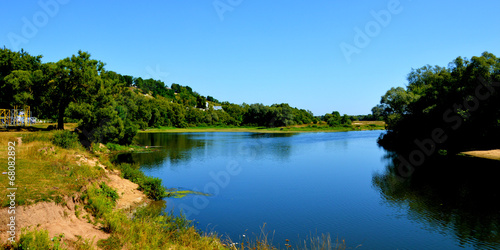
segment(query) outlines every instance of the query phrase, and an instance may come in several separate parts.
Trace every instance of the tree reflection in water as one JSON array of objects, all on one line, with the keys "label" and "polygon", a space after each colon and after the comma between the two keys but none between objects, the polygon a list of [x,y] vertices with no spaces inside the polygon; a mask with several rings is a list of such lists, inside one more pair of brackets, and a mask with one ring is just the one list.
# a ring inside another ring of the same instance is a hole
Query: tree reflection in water
[{"label": "tree reflection in water", "polygon": [[389,162],[384,173],[375,173],[372,179],[372,184],[380,193],[382,198],[386,204],[399,207],[407,212],[409,219],[425,224],[431,230],[437,230],[441,233],[452,235],[458,242],[459,246],[471,246],[482,249],[499,249],[500,243],[500,162],[459,156],[455,157],[442,157],[426,161],[424,165],[417,167],[416,171],[408,178],[403,178],[397,174],[395,167],[399,162],[395,153],[388,152],[385,157]]}]

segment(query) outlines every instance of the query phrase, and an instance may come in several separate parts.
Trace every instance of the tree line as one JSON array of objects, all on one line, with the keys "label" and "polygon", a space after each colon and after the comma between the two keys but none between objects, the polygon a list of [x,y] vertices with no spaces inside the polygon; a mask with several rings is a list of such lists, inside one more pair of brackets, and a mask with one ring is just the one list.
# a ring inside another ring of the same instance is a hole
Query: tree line
[{"label": "tree line", "polygon": [[378,142],[386,148],[398,150],[410,148],[417,148],[428,155],[438,152],[459,152],[472,149],[497,148],[500,140],[500,59],[488,52],[484,52],[481,56],[475,56],[470,59],[459,57],[452,61],[447,67],[433,66],[428,65],[411,71],[408,76],[408,84],[405,88],[401,87],[394,87],[387,91],[377,106],[372,109],[373,116],[384,118],[387,125],[387,132]]},{"label": "tree line", "polygon": [[89,53],[81,51],[74,55],[55,62],[41,63],[42,55],[33,56],[23,50],[16,52],[3,47],[0,51],[0,108],[11,108],[15,106],[29,105],[38,118],[57,121],[57,128],[64,129],[64,122],[78,122],[78,130],[92,142],[129,144],[139,129],[164,126],[181,128],[196,126],[253,126],[276,127],[313,123],[323,120],[332,126],[349,124],[352,117],[342,116],[337,112],[316,118],[310,111],[291,107],[287,104],[274,104],[270,106],[261,104],[235,104],[227,102],[220,102],[213,97],[201,95],[188,86],[184,86],[174,83],[169,86],[159,80],[124,75],[105,69],[103,62],[92,58]]}]

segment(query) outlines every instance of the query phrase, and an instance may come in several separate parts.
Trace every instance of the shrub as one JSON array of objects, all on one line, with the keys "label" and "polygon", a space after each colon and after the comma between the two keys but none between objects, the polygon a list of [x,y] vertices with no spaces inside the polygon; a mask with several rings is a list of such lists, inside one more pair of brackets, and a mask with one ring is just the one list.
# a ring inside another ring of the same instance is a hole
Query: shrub
[{"label": "shrub", "polygon": [[128,179],[133,182],[139,184],[139,183],[144,176],[144,175],[138,168],[133,166],[129,164],[124,164],[120,165],[123,178]]},{"label": "shrub", "polygon": [[139,189],[145,193],[148,197],[156,201],[161,199],[167,197],[166,188],[162,186],[162,179],[145,176],[143,172],[137,166],[133,166],[129,164],[122,164],[120,166],[123,178],[128,179],[133,182],[139,184]]},{"label": "shrub", "polygon": [[77,134],[67,130],[60,130],[55,132],[51,140],[53,144],[66,149],[74,148],[78,147],[79,143]]},{"label": "shrub", "polygon": [[146,175],[142,183],[141,188],[148,197],[154,200],[160,200],[168,195],[166,195],[166,190],[162,185],[162,180],[158,178],[148,177]]},{"label": "shrub", "polygon": [[123,148],[127,149],[127,148],[122,146],[118,144],[112,143],[107,143],[106,146],[109,150],[114,151],[124,150],[123,149]]}]

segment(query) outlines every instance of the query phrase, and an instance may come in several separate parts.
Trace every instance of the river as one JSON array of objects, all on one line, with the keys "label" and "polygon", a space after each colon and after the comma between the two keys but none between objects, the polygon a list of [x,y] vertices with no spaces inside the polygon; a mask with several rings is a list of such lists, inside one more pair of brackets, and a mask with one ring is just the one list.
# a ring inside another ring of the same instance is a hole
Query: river
[{"label": "river", "polygon": [[394,172],[393,154],[379,147],[375,141],[383,131],[357,131],[355,132],[279,134],[241,133],[142,133],[136,139],[142,145],[157,146],[157,151],[150,153],[137,153],[121,155],[119,160],[138,163],[147,175],[161,178],[166,187],[198,191],[211,194],[210,196],[190,195],[183,198],[167,198],[167,208],[177,214],[181,208],[187,217],[195,222],[195,226],[203,231],[213,231],[234,241],[260,234],[263,226],[275,245],[284,246],[287,238],[294,244],[307,238],[328,234],[335,240],[345,240],[347,246],[354,248],[360,245],[361,249],[498,249],[500,245],[500,206],[496,203],[500,200],[499,163],[467,158],[448,158],[440,163],[430,163],[424,166],[409,179],[398,178]]}]

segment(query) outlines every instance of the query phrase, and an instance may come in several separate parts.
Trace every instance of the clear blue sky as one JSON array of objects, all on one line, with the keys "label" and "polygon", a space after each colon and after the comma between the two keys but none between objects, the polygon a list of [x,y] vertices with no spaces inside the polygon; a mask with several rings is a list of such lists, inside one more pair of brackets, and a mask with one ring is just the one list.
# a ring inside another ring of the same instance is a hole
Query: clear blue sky
[{"label": "clear blue sky", "polygon": [[[23,48],[31,54],[44,56],[43,62],[56,61],[74,54],[79,50],[88,51],[93,57],[106,63],[106,69],[123,74],[146,78],[152,77],[163,81],[167,84],[176,83],[189,86],[202,95],[210,95],[222,101],[271,104],[286,102],[292,106],[311,110],[317,116],[336,110],[343,114],[367,114],[391,86],[404,86],[410,70],[427,64],[445,66],[457,56],[468,57],[477,56],[486,50],[500,57],[500,20],[498,16],[500,1],[450,1],[410,0],[356,1],[334,0],[330,1],[278,0],[223,0],[183,1],[178,0],[148,1],[93,1],[59,0],[21,1],[3,1],[0,13],[0,45],[16,50]],[[367,27],[370,41],[360,39],[355,43],[356,28],[366,34]],[[348,57],[341,48],[349,44],[352,54]],[[376,19],[371,12],[388,14]]]}]

